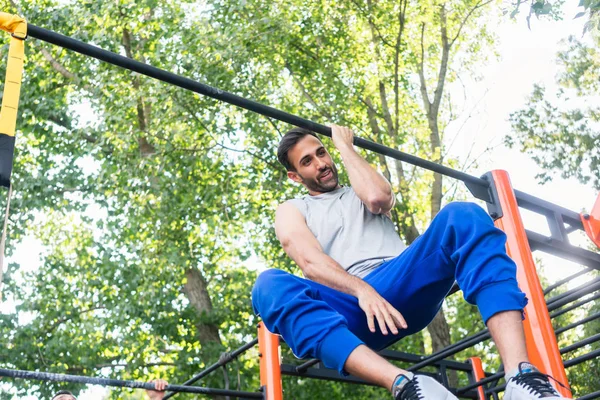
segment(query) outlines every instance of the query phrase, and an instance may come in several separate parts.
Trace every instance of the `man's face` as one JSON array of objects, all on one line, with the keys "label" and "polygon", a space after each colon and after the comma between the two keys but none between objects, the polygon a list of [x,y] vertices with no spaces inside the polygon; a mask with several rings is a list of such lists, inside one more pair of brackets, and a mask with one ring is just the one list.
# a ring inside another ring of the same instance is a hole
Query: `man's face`
[{"label": "man's face", "polygon": [[288,152],[288,159],[296,171],[288,171],[288,177],[296,182],[303,184],[308,190],[311,195],[317,195],[323,193],[332,191],[338,188],[338,172],[329,154],[318,139],[311,135],[306,135],[293,147]]},{"label": "man's face", "polygon": [[68,394],[61,394],[51,399],[54,400],[75,400],[77,399],[73,396]]}]

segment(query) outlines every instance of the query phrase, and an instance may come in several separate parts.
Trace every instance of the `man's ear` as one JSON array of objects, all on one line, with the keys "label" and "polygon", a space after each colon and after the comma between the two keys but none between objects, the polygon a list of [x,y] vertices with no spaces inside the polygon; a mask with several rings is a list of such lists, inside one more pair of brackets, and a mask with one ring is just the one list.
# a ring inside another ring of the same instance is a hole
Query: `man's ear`
[{"label": "man's ear", "polygon": [[287,177],[297,183],[302,183],[302,179],[297,172],[291,171],[287,171]]}]

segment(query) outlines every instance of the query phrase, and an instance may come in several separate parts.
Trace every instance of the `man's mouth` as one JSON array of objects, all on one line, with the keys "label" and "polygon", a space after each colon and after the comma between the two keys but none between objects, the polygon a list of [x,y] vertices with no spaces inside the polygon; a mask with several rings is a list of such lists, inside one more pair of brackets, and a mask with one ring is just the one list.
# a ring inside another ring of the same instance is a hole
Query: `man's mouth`
[{"label": "man's mouth", "polygon": [[319,179],[326,179],[332,176],[332,172],[330,168],[320,175]]}]

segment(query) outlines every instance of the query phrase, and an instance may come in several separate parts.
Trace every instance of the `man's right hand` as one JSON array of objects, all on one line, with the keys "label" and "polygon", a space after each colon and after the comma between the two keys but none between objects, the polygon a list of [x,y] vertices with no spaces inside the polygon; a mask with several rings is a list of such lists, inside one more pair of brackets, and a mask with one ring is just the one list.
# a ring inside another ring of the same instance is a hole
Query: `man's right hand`
[{"label": "man's right hand", "polygon": [[166,380],[158,379],[151,382],[155,384],[155,390],[146,390],[146,392],[150,400],[162,400],[165,394],[165,389],[168,385],[168,382]]},{"label": "man's right hand", "polygon": [[374,289],[371,286],[365,285],[357,296],[360,308],[365,312],[370,331],[376,333],[375,322],[376,319],[381,331],[384,335],[388,335],[388,328],[394,335],[398,335],[398,329],[407,329],[406,321],[399,311],[398,311]]}]

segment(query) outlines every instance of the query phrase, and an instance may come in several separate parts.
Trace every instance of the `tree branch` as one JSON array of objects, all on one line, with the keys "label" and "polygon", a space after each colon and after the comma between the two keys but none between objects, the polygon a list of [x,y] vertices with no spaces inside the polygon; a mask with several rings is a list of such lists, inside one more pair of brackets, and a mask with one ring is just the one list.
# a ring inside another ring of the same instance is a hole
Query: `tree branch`
[{"label": "tree branch", "polygon": [[[181,101],[179,98],[175,98],[176,102],[185,109],[191,117],[195,119],[197,123],[201,125],[205,130],[206,134],[216,143],[216,145],[226,150],[242,153],[246,153],[264,162],[268,165],[275,170],[277,170],[281,167],[246,149],[238,149],[230,148],[218,142],[218,140],[211,135],[210,130],[198,116],[192,111],[186,103]],[[195,149],[179,149],[177,150],[190,151],[200,151]]]},{"label": "tree branch", "polygon": [[469,11],[464,19],[461,23],[457,32],[453,39],[451,40],[450,45],[451,47],[460,35],[462,30],[465,25],[467,21],[473,13],[475,11],[478,9],[483,7],[492,2],[494,0],[490,0],[483,3],[481,1]]},{"label": "tree branch", "polygon": [[323,116],[329,120],[333,120],[331,114],[321,108],[307,90],[301,81],[296,76],[291,67],[289,63],[285,62],[285,66],[288,70],[293,80],[300,88],[304,96],[315,109]]},{"label": "tree branch", "polygon": [[417,67],[420,80],[420,89],[426,113],[429,115],[431,107],[431,104],[428,96],[426,82],[424,72],[424,62],[425,56],[424,43],[424,39],[425,23],[422,23],[421,28],[420,47],[421,45],[421,57],[418,68]]},{"label": "tree branch", "polygon": [[450,46],[447,33],[447,13],[444,5],[442,5],[440,12],[440,30],[442,45],[442,56],[438,76],[438,80],[436,88],[434,92],[434,98],[432,106],[432,113],[437,115],[443,93],[446,76],[447,74]]},{"label": "tree branch", "polygon": [[88,84],[84,83],[83,80],[69,70],[52,57],[51,53],[45,48],[40,46],[40,51],[45,59],[49,62],[53,69],[54,69],[62,75],[69,80],[73,81],[76,85],[89,92],[93,94],[97,93],[96,89]]},{"label": "tree branch", "polygon": [[399,8],[398,20],[399,24],[398,33],[395,46],[394,61],[394,85],[395,103],[394,107],[395,111],[395,131],[394,133],[397,137],[399,126],[399,58],[402,36],[404,28],[405,22],[405,16],[408,0],[401,0]]},{"label": "tree branch", "polygon": [[[291,41],[291,46],[298,50],[302,54],[306,55],[314,60],[319,63],[319,67],[323,67],[320,65],[321,61],[317,55],[301,47],[295,43]],[[372,111],[378,116],[383,117],[378,111],[367,103],[363,97],[357,95],[357,100],[369,108],[370,106]],[[347,89],[351,89],[347,85],[336,77],[338,83]]]},{"label": "tree branch", "polygon": [[379,84],[379,89],[380,99],[382,106],[383,113],[384,119],[386,123],[387,129],[391,137],[395,137],[396,127],[395,127],[392,119],[387,101],[387,97],[385,85],[380,79]]},{"label": "tree branch", "polygon": [[394,45],[393,45],[383,37],[383,35],[374,21],[371,16],[373,15],[372,8],[372,4],[371,0],[367,0],[368,4],[368,10],[365,11],[361,6],[356,0],[352,0],[352,2],[356,7],[363,17],[367,19],[367,21],[370,26],[375,32],[373,32],[374,36],[378,38],[383,44],[394,49]]},{"label": "tree branch", "polygon": [[80,311],[56,321],[45,330],[46,335],[50,333],[55,330],[58,326],[84,314],[98,310],[105,309],[107,308],[103,306],[98,306],[92,308]]},{"label": "tree branch", "polygon": [[[146,113],[150,111],[150,107],[145,105],[145,103],[143,98],[140,93],[137,98],[137,114],[139,129],[143,134],[138,139],[138,144],[142,157],[147,157],[156,154],[156,149],[153,145],[149,143],[146,137],[147,133],[147,127],[149,120],[149,115]],[[132,44],[131,34],[127,28],[123,28],[123,44],[127,57],[133,59]],[[141,86],[141,80],[139,75],[135,75],[133,79],[133,88],[139,93]],[[144,58],[142,57],[141,62],[145,62]]]}]

